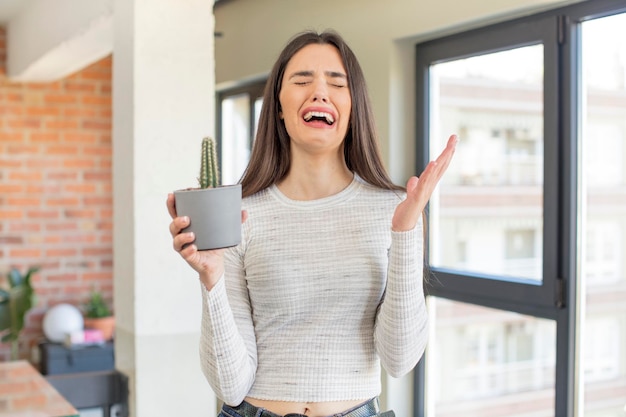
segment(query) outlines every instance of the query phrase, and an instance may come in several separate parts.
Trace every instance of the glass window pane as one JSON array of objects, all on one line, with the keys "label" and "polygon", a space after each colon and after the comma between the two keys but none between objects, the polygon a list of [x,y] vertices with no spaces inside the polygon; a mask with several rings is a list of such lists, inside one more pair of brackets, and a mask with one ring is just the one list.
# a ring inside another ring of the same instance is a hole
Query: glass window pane
[{"label": "glass window pane", "polygon": [[503,417],[554,416],[556,323],[554,321],[452,301],[441,298],[428,297],[432,333],[427,352],[426,391],[428,415],[439,417]]},{"label": "glass window pane", "polygon": [[429,261],[432,266],[501,277],[518,278],[538,282],[542,281],[543,218],[543,45],[535,45],[438,64],[431,66],[430,137],[431,160],[443,149],[449,133],[457,133],[460,140],[454,160],[430,203],[430,232]]},{"label": "glass window pane", "polygon": [[582,243],[579,247],[581,264],[580,275],[583,281],[583,308],[581,368],[584,397],[584,416],[589,417],[610,417],[626,415],[626,208],[626,85],[626,14],[621,14],[582,23],[582,84],[583,88],[581,153],[580,161],[582,205],[579,209],[582,214]]},{"label": "glass window pane", "polygon": [[230,184],[238,182],[244,171],[249,160],[250,152],[250,99],[248,93],[228,97],[222,100],[221,104],[222,130],[221,152],[222,184]]}]

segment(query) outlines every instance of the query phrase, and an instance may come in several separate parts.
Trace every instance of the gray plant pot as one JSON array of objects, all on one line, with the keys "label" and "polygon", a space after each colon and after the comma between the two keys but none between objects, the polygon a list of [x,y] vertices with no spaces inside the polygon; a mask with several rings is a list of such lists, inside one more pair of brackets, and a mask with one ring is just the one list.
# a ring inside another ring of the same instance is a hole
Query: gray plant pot
[{"label": "gray plant pot", "polygon": [[235,246],[241,242],[241,208],[242,192],[240,184],[214,188],[178,190],[174,192],[177,212],[178,216],[189,216],[190,224],[183,232],[193,231],[195,235],[195,244],[199,250],[208,250]]}]

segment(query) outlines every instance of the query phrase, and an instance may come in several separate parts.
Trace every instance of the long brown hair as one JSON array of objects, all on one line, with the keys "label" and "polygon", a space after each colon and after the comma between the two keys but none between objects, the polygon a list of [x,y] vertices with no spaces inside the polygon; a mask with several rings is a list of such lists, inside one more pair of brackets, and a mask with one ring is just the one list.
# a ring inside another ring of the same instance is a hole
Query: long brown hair
[{"label": "long brown hair", "polygon": [[321,33],[307,31],[294,36],[283,49],[273,67],[265,87],[258,128],[249,163],[241,179],[243,197],[249,196],[278,182],[288,173],[290,166],[290,139],[283,121],[279,118],[280,108],[279,95],[286,66],[293,56],[301,49],[310,44],[332,45],[338,50],[347,73],[347,77],[352,103],[352,107],[349,126],[344,141],[344,155],[347,167],[369,183],[384,189],[397,190],[404,190],[404,188],[394,184],[390,179],[383,165],[378,146],[378,140],[371,105],[363,72],[355,55],[340,35],[333,31],[325,31]]}]

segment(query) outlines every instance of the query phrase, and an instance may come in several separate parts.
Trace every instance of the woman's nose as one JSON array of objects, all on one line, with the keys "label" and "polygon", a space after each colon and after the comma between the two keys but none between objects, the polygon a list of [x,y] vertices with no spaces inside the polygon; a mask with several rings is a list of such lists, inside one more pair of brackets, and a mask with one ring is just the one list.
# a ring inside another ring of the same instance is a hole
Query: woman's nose
[{"label": "woman's nose", "polygon": [[314,88],[312,96],[312,100],[314,101],[318,101],[327,102],[328,100],[328,89],[326,84],[325,81],[319,80],[313,83],[314,87]]}]

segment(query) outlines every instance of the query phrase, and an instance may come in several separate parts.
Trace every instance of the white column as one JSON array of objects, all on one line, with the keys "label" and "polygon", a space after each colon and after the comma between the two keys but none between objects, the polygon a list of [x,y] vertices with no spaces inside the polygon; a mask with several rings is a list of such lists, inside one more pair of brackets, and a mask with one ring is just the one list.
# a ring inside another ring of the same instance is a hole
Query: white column
[{"label": "white column", "polygon": [[175,189],[195,186],[198,168],[201,137],[214,134],[214,57],[213,40],[214,24],[212,0],[115,0],[113,71],[113,89],[114,277],[116,321],[116,368],[130,377],[130,415],[134,417],[153,417],[179,415],[215,416],[216,399],[200,370],[198,352],[201,306],[200,289],[197,276],[173,250],[168,228],[170,220],[165,204],[167,193]]}]

